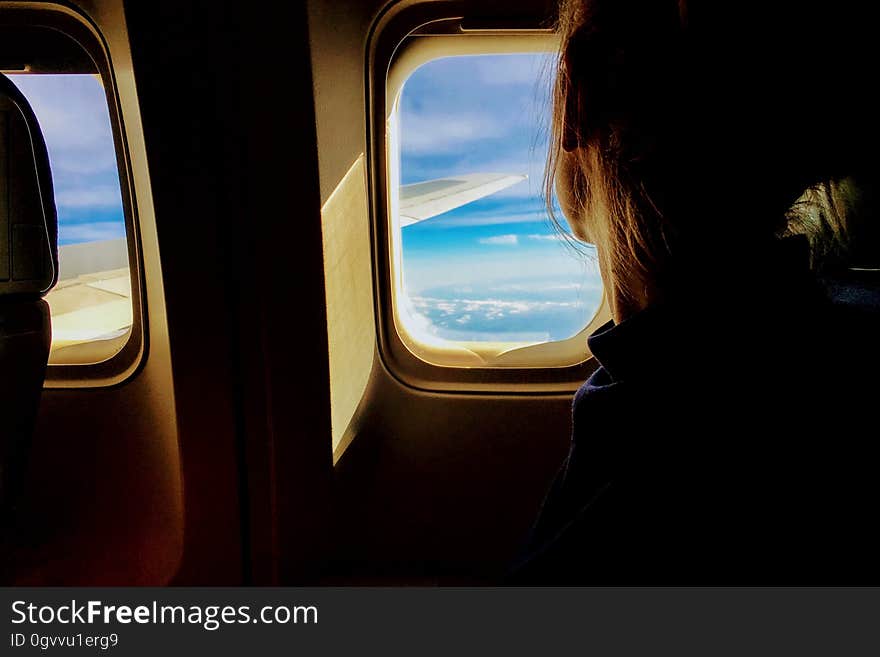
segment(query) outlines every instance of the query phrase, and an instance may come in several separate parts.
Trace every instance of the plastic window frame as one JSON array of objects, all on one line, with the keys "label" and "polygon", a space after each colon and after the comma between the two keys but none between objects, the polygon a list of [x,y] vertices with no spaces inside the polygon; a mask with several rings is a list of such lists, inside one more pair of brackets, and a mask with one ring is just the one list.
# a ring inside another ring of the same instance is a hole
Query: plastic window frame
[{"label": "plastic window frame", "polygon": [[[591,321],[575,337],[523,348],[537,352],[561,352],[560,345],[569,347],[560,364],[542,364],[538,355],[534,364],[506,366],[460,366],[432,362],[399,331],[394,298],[396,290],[394,258],[400,256],[400,249],[395,250],[395,234],[391,207],[393,197],[389,167],[393,162],[387,120],[405,81],[418,66],[438,57],[453,55],[528,52],[542,52],[556,44],[552,31],[511,20],[480,21],[479,29],[466,29],[473,3],[423,3],[405,0],[390,7],[376,22],[370,36],[367,67],[368,166],[374,257],[374,276],[379,354],[387,370],[405,385],[422,390],[447,392],[555,394],[574,390],[595,370],[596,364],[586,346],[586,336],[611,317],[605,295]],[[572,358],[572,345],[576,345],[578,357]]]}]

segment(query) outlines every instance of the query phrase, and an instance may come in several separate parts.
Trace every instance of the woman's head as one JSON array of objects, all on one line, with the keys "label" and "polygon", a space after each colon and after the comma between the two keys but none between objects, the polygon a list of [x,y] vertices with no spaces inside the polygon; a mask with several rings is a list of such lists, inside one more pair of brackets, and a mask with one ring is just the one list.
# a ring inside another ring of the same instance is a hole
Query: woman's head
[{"label": "woman's head", "polygon": [[870,115],[861,107],[852,108],[860,85],[871,85],[860,77],[865,62],[858,49],[868,41],[852,34],[852,17],[845,15],[838,0],[834,16],[794,2],[780,2],[770,11],[746,13],[743,4],[710,0],[562,0],[559,21],[561,48],[555,83],[550,155],[546,182],[549,199],[555,186],[565,215],[575,235],[596,245],[604,277],[614,283],[617,296],[638,304],[658,289],[661,294],[689,264],[709,253],[714,260],[746,251],[750,243],[769,240],[784,227],[786,210],[809,187],[844,174],[853,134],[846,134],[845,120]]}]

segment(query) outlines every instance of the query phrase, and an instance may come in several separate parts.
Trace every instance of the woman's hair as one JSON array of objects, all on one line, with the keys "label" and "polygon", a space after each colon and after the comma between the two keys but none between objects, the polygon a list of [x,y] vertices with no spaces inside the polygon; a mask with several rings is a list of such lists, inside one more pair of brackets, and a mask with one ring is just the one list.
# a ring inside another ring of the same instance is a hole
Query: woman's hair
[{"label": "woman's hair", "polygon": [[[809,188],[821,190],[826,182],[847,174],[858,143],[869,157],[867,131],[875,113],[869,107],[871,76],[865,74],[871,36],[852,13],[859,3],[836,0],[819,11],[808,4],[782,0],[770,10],[719,0],[562,0],[558,23],[561,45],[554,84],[549,158],[544,181],[549,210],[558,225],[551,202],[561,156],[574,158],[573,175],[566,183],[581,217],[590,217],[590,238],[597,246],[602,268],[619,282],[663,287],[695,259],[747,253],[749,244],[768,241],[786,230],[786,211]],[[620,293],[631,297],[635,291],[622,286]]]}]

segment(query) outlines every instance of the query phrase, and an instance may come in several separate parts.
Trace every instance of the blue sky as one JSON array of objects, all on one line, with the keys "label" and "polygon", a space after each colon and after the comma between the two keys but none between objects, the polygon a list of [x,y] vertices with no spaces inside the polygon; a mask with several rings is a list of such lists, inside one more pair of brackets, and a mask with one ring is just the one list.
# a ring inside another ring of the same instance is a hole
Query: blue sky
[{"label": "blue sky", "polygon": [[458,56],[435,60],[420,67],[405,84],[401,100],[401,182],[405,184],[458,175],[483,172],[527,174],[529,179],[491,196],[403,229],[404,284],[414,309],[428,319],[430,333],[452,340],[542,341],[564,339],[578,332],[590,320],[601,299],[601,284],[589,247],[577,254],[550,224],[540,192],[547,149],[546,127],[549,111],[549,54]]},{"label": "blue sky", "polygon": [[114,144],[104,90],[98,78],[91,75],[13,75],[9,76],[30,102],[42,129],[50,156],[59,222],[59,241],[61,245],[125,237],[124,219]]}]

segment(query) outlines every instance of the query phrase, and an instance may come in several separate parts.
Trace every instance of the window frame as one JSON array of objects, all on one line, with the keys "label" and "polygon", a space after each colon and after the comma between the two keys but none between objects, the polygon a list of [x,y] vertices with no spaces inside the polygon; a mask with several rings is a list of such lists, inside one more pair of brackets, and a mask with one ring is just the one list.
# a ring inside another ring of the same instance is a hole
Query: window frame
[{"label": "window frame", "polygon": [[87,16],[70,7],[59,5],[3,4],[0,14],[0,26],[7,28],[40,28],[59,31],[76,43],[94,63],[104,88],[114,145],[121,194],[131,285],[132,325],[125,343],[119,351],[104,360],[92,363],[72,364],[50,363],[47,367],[44,388],[95,388],[119,385],[136,374],[144,362],[148,345],[143,273],[137,211],[132,184],[130,155],[122,118],[116,80],[107,44],[97,27]]},{"label": "window frame", "polygon": [[[451,55],[543,52],[555,39],[552,30],[542,29],[538,20],[515,18],[486,21],[471,13],[471,2],[438,5],[404,0],[390,7],[377,21],[371,34],[368,52],[367,83],[369,182],[374,258],[374,281],[379,354],[385,367],[401,382],[414,388],[432,391],[550,394],[574,391],[598,366],[586,346],[586,336],[611,317],[605,294],[591,321],[573,338],[526,347],[537,358],[534,364],[478,366],[449,365],[427,359],[398,329],[394,298],[396,291],[394,259],[401,254],[394,249],[396,237],[392,228],[389,164],[394,162],[386,128],[387,120],[405,81],[416,68],[433,59]],[[540,354],[569,344],[568,362],[555,365],[542,364]],[[571,359],[571,345],[580,344],[579,357]]]}]

